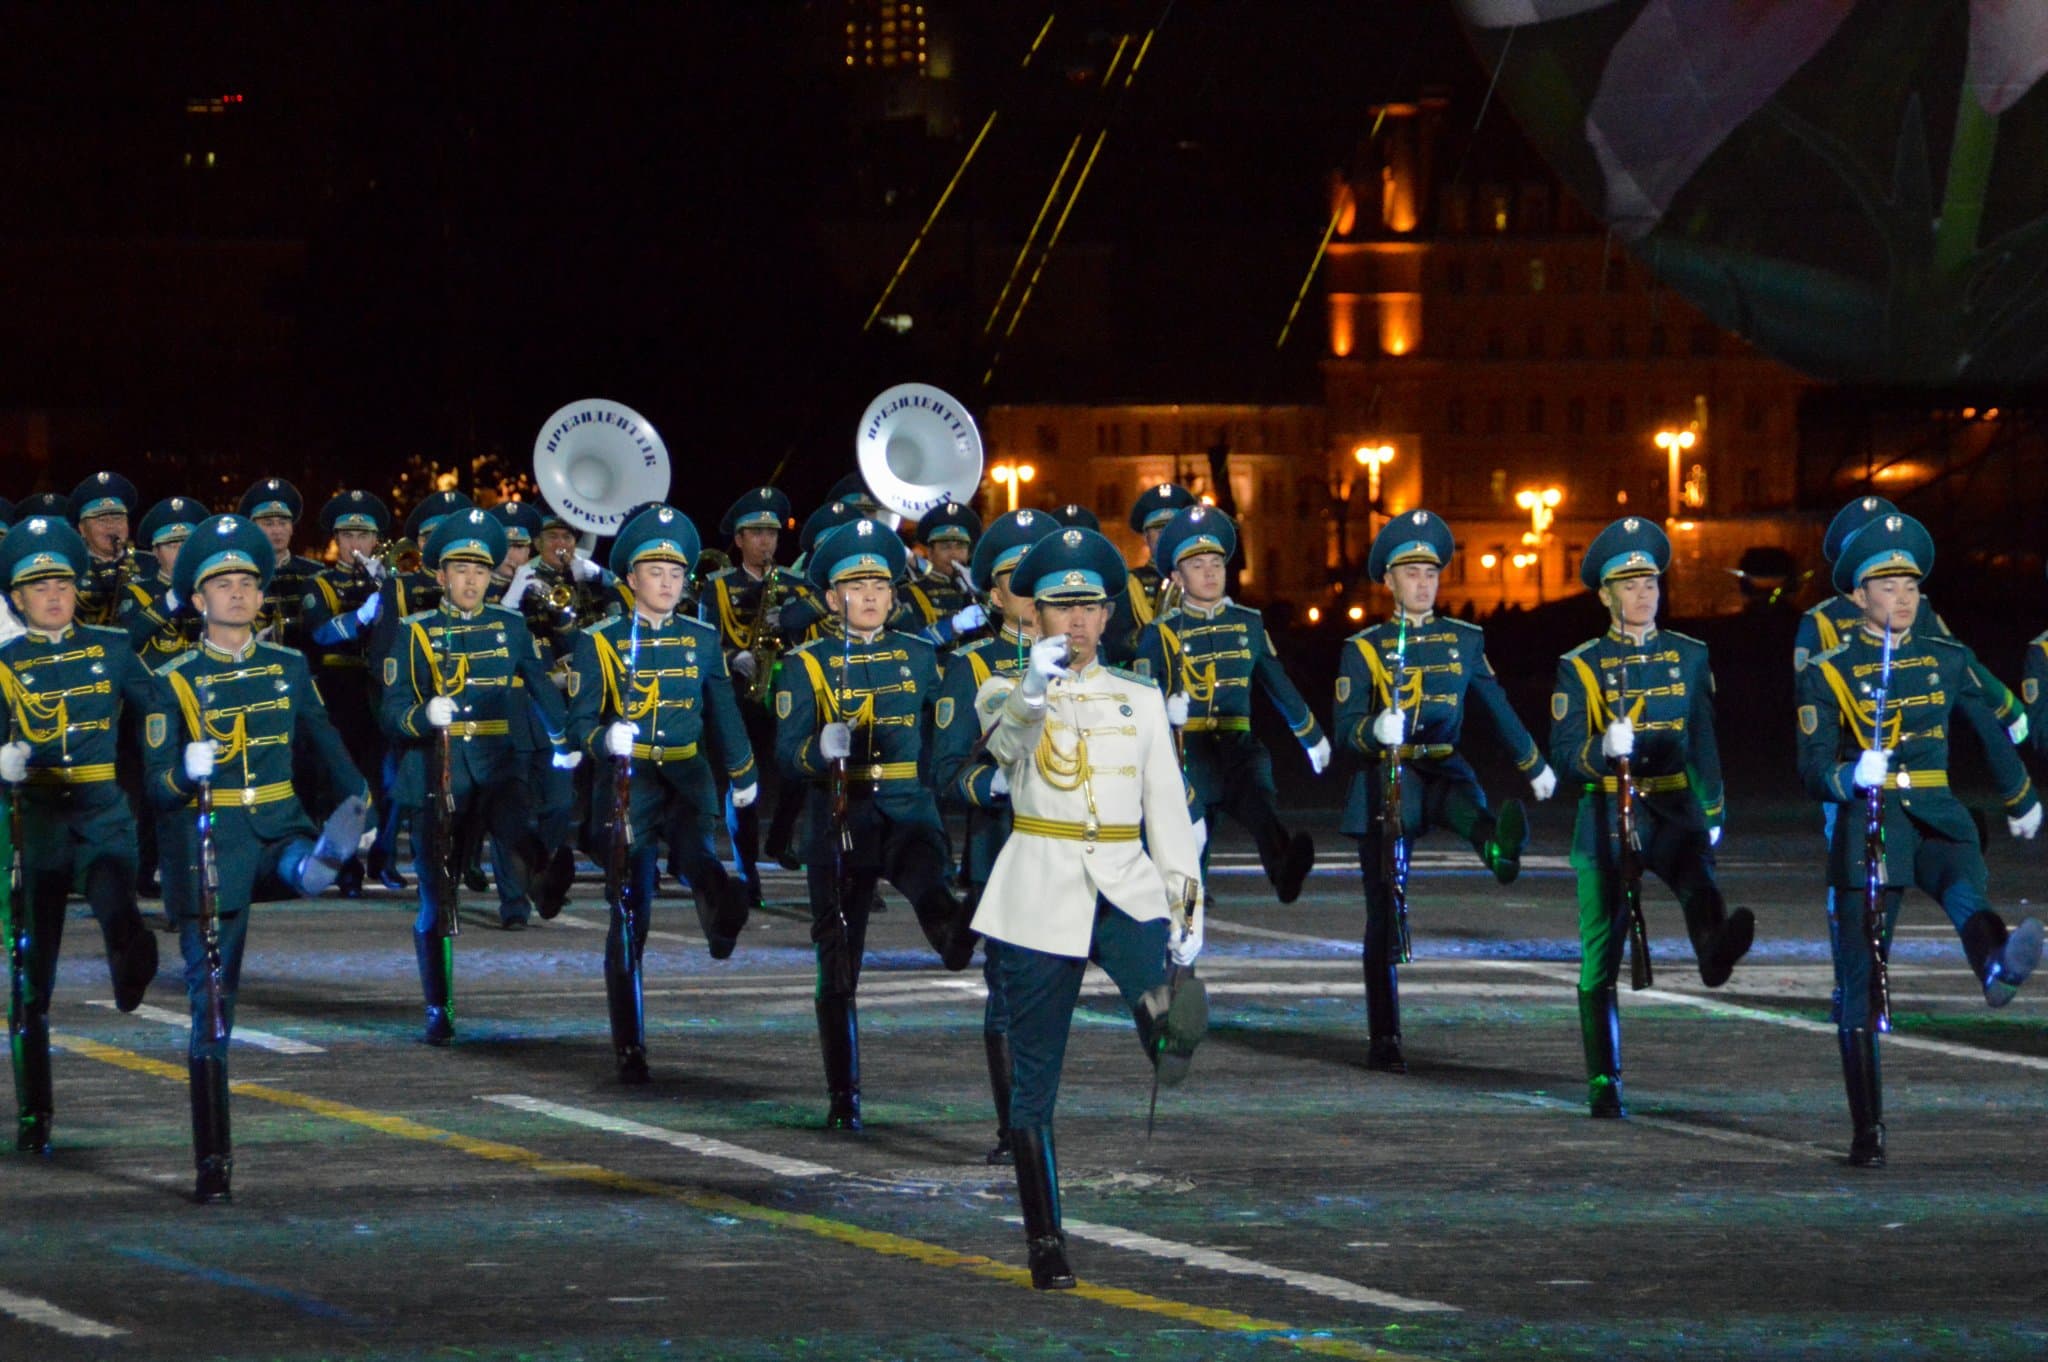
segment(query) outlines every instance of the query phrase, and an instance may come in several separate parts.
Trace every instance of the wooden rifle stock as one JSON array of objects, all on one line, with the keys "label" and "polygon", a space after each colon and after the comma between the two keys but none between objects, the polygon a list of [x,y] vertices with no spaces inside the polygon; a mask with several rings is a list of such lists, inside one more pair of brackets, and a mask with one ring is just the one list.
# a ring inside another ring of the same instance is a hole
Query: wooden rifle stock
[{"label": "wooden rifle stock", "polygon": [[1641,906],[1642,867],[1636,812],[1636,794],[1629,757],[1615,758],[1617,791],[1618,887],[1627,921],[1630,961],[1631,989],[1641,990],[1652,986],[1653,974],[1646,923]]},{"label": "wooden rifle stock", "polygon": [[213,1043],[225,1042],[228,1037],[224,996],[224,969],[221,955],[218,907],[219,878],[214,826],[213,782],[209,779],[198,782],[197,804],[199,920],[204,953],[206,1016],[206,1033]]}]

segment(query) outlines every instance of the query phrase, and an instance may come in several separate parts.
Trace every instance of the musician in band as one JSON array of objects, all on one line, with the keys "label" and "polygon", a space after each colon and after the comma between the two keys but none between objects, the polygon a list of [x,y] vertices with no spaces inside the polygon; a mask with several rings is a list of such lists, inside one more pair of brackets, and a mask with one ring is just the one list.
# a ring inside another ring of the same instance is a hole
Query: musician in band
[{"label": "musician in band", "polygon": [[249,487],[238,502],[237,513],[258,525],[272,546],[276,559],[259,627],[271,641],[301,649],[305,642],[300,619],[301,608],[324,564],[320,561],[294,552],[291,546],[297,522],[303,510],[303,497],[291,483],[281,478],[266,478]]},{"label": "musician in band", "polygon": [[1311,710],[1287,674],[1260,613],[1228,599],[1226,567],[1238,544],[1231,518],[1210,506],[1192,505],[1174,514],[1151,540],[1159,562],[1182,592],[1179,604],[1152,621],[1140,635],[1133,670],[1156,681],[1165,693],[1169,718],[1182,733],[1183,765],[1195,802],[1195,815],[1212,826],[1225,810],[1252,832],[1262,865],[1282,904],[1294,902],[1314,862],[1313,842],[1306,833],[1289,833],[1279,818],[1270,754],[1251,730],[1252,691],[1255,683],[1301,744],[1314,774],[1326,771],[1332,751]]},{"label": "musician in band", "polygon": [[[1833,566],[1833,585],[1863,613],[1837,645],[1810,656],[1797,677],[1798,766],[1809,796],[1834,807],[1827,876],[1835,918],[1833,934],[1839,982],[1838,1039],[1853,1130],[1849,1164],[1880,1168],[1886,1160],[1877,1038],[1883,1020],[1873,1007],[1870,925],[1863,915],[1871,875],[1880,889],[1880,938],[1887,957],[1906,886],[1912,885],[1936,900],[1954,927],[1989,1007],[2003,1007],[2037,967],[2043,944],[2043,923],[2030,915],[2010,932],[1987,898],[1987,873],[1974,821],[1950,787],[1949,740],[1958,711],[1979,710],[1974,727],[1997,720],[1970,651],[1950,638],[1920,630],[1924,603],[1919,586],[1934,565],[1934,544],[1923,526],[1912,517],[1890,510],[1844,538]],[[2007,742],[1986,747],[2012,836],[2032,839],[2042,826],[2042,806],[2019,758]],[[1881,809],[1874,847],[1864,810],[1873,789]]]},{"label": "musician in band", "polygon": [[1397,972],[1400,961],[1401,924],[1387,877],[1384,816],[1389,794],[1387,762],[1401,766],[1399,826],[1408,843],[1434,827],[1445,827],[1468,843],[1501,885],[1516,880],[1529,829],[1521,800],[1503,800],[1497,817],[1460,745],[1468,707],[1482,711],[1539,802],[1555,793],[1557,777],[1515,712],[1485,655],[1483,633],[1477,626],[1435,613],[1440,574],[1456,550],[1448,524],[1427,509],[1396,516],[1376,537],[1368,554],[1367,575],[1385,585],[1393,597],[1394,617],[1353,634],[1342,647],[1332,728],[1341,743],[1368,763],[1352,777],[1340,830],[1357,839],[1365,889],[1364,972],[1369,1036],[1368,1067],[1397,1074],[1408,1071],[1402,1047]]},{"label": "musician in band", "polygon": [[988,618],[966,569],[981,530],[980,519],[969,507],[949,501],[924,514],[916,524],[916,538],[925,551],[922,559],[912,557],[910,574],[904,584],[898,618],[890,626],[926,639],[945,655],[984,628]]},{"label": "musician in band", "polygon": [[[177,555],[196,524],[208,517],[204,506],[194,499],[174,496],[155,504],[137,526],[138,547],[155,561],[155,575],[128,581],[119,619],[145,669],[152,672],[197,644],[200,620],[190,607],[177,599],[173,587],[173,570]],[[153,899],[161,894],[156,819],[143,793],[139,712],[128,710],[123,713],[117,775],[135,818],[138,857],[137,893]]]},{"label": "musician in band", "polygon": [[1714,686],[1706,647],[1697,638],[1656,627],[1661,581],[1672,551],[1663,529],[1652,520],[1630,517],[1611,524],[1595,537],[1584,558],[1580,575],[1610,613],[1609,631],[1562,656],[1553,688],[1549,762],[1581,788],[1572,853],[1577,889],[1582,957],[1578,999],[1591,1117],[1623,1118],[1617,980],[1629,923],[1617,849],[1618,762],[1628,761],[1640,864],[1667,884],[1679,900],[1704,985],[1714,989],[1724,984],[1753,941],[1754,917],[1746,907],[1728,912],[1715,876],[1714,852],[1725,821],[1722,778],[1714,724]]},{"label": "musician in band", "polygon": [[604,972],[612,1039],[621,1082],[648,1082],[641,961],[652,919],[660,846],[679,823],[684,830],[677,842],[712,958],[727,959],[749,914],[749,893],[719,863],[714,839],[720,811],[713,757],[741,811],[751,807],[759,791],[757,767],[715,628],[681,612],[690,570],[701,547],[696,528],[682,513],[664,505],[642,512],[624,525],[611,550],[611,570],[628,584],[635,602],[631,615],[604,621],[576,635],[570,682],[570,740],[591,757],[597,810],[589,845],[602,858],[611,844],[616,798],[605,772],[622,762],[630,776],[627,812],[631,850],[605,941]]},{"label": "musician in band", "polygon": [[129,480],[113,472],[99,472],[78,483],[67,503],[68,519],[85,541],[90,559],[78,584],[77,622],[102,627],[118,627],[121,604],[128,598],[127,583],[149,578],[154,568],[143,560],[131,543],[131,518],[139,506],[136,490]]},{"label": "musician in band", "polygon": [[495,503],[488,510],[505,528],[506,546],[505,557],[494,569],[487,597],[488,603],[501,604],[520,569],[532,562],[536,551],[536,540],[546,519],[536,507],[523,501],[507,500]]},{"label": "musician in band", "polygon": [[[404,617],[395,644],[381,659],[382,696],[378,720],[385,736],[400,753],[399,802],[414,811],[413,843],[420,904],[413,937],[425,1008],[424,1041],[442,1047],[454,1039],[453,903],[444,900],[462,867],[459,850],[489,832],[503,857],[496,887],[500,925],[522,923],[536,910],[544,921],[558,914],[561,904],[549,883],[532,881],[546,854],[533,827],[531,728],[516,711],[533,706],[554,760],[573,770],[582,754],[564,746],[567,718],[563,695],[551,681],[538,647],[517,611],[484,603],[492,570],[504,555],[504,528],[497,519],[473,506],[442,518],[425,543],[422,564],[435,574],[444,594],[436,608]],[[441,792],[430,788],[426,748],[445,743],[447,794],[453,801],[445,816],[452,842],[438,836]]]},{"label": "musician in band", "polygon": [[[931,762],[933,784],[942,808],[964,810],[967,822],[961,876],[970,909],[977,904],[1011,828],[1008,777],[985,748],[975,714],[975,697],[992,677],[1021,678],[1035,638],[1036,612],[1031,597],[1009,590],[1013,570],[1032,546],[1059,528],[1045,512],[1018,510],[1000,517],[980,536],[971,561],[972,580],[988,583],[990,597],[1000,614],[997,634],[963,644],[946,664],[935,707]],[[1012,1078],[1008,1010],[1004,1005],[998,965],[999,942],[984,938],[984,977],[988,990],[982,1022],[986,1056],[997,1121],[997,1140],[986,1156],[990,1164],[1013,1163],[1010,1112]]]},{"label": "musician in band", "polygon": [[926,937],[949,970],[964,969],[975,945],[963,908],[946,888],[947,845],[924,763],[926,714],[940,682],[935,652],[927,642],[886,629],[908,553],[895,533],[872,519],[858,518],[822,536],[809,558],[809,579],[843,627],[838,637],[820,637],[795,649],[776,684],[777,758],[786,779],[811,783],[806,860],[818,963],[815,1007],[829,1095],[828,1130],[861,1129],[856,994],[875,884],[884,877],[910,900]]},{"label": "musician in band", "polygon": [[87,568],[88,549],[80,536],[62,520],[35,515],[15,525],[0,543],[0,577],[24,632],[0,646],[0,780],[5,783],[14,852],[20,856],[22,895],[11,907],[26,923],[25,995],[9,1011],[20,1022],[12,1046],[19,1151],[50,1154],[53,1110],[48,1013],[57,971],[68,899],[78,883],[101,931],[118,1007],[129,1012],[139,1005],[158,968],[158,945],[136,906],[135,817],[115,777],[117,733],[124,708],[147,714],[156,706],[156,686],[121,632],[77,622],[78,583]]},{"label": "musician in band", "polygon": [[1111,661],[1126,662],[1136,657],[1139,638],[1166,603],[1169,566],[1162,566],[1156,546],[1166,525],[1182,510],[1198,503],[1191,491],[1175,483],[1162,483],[1146,490],[1135,501],[1129,514],[1130,529],[1144,537],[1147,561],[1130,568],[1126,593],[1116,601],[1108,636],[1108,656]]},{"label": "musician in band", "polygon": [[[809,564],[818,541],[832,530],[865,518],[856,503],[832,499],[813,511],[805,520],[799,531],[798,554],[793,570],[810,586]],[[821,594],[814,589],[807,589],[803,595],[784,607],[781,616],[784,632],[794,639],[808,640],[820,637],[838,637],[842,627],[841,619],[826,604]],[[906,618],[902,602],[892,606],[889,628]]]}]

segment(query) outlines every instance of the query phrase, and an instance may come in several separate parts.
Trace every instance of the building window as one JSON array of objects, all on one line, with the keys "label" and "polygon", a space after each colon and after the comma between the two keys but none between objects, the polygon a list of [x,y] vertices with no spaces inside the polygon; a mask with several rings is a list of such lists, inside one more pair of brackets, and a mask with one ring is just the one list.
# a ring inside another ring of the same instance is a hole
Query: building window
[{"label": "building window", "polygon": [[1585,399],[1581,396],[1573,396],[1567,400],[1566,413],[1566,429],[1569,434],[1580,435],[1585,433],[1587,412]]},{"label": "building window", "polygon": [[1654,357],[1663,357],[1667,352],[1667,332],[1665,327],[1661,325],[1654,325],[1649,329],[1648,346],[1648,353]]},{"label": "building window", "polygon": [[1617,320],[1610,323],[1609,332],[1609,353],[1611,357],[1625,357],[1628,352],[1626,323]]},{"label": "building window", "polygon": [[1497,507],[1507,504],[1507,490],[1508,474],[1505,468],[1496,468],[1491,471],[1489,478],[1489,497]]},{"label": "building window", "polygon": [[1544,291],[1547,281],[1546,264],[1541,258],[1532,258],[1528,263],[1528,273],[1529,289],[1531,293],[1540,293]]},{"label": "building window", "polygon": [[1711,357],[1717,353],[1718,345],[1718,332],[1715,327],[1705,324],[1692,326],[1690,333],[1690,347],[1692,355],[1699,357]]},{"label": "building window", "polygon": [[1489,400],[1486,405],[1484,433],[1490,435],[1503,434],[1505,429],[1505,412],[1506,404],[1504,399],[1495,398]]},{"label": "building window", "polygon": [[1538,396],[1527,398],[1525,410],[1526,426],[1527,434],[1544,434],[1546,415],[1544,398]]},{"label": "building window", "polygon": [[1098,454],[1121,454],[1121,424],[1110,422],[1099,422],[1096,428]]},{"label": "building window", "polygon": [[1528,356],[1534,358],[1544,357],[1546,348],[1546,337],[1542,324],[1532,324],[1527,329],[1526,340]]},{"label": "building window", "polygon": [[1607,430],[1609,434],[1616,435],[1622,434],[1626,427],[1626,401],[1623,396],[1613,395],[1608,399],[1607,418]]},{"label": "building window", "polygon": [[1446,401],[1444,412],[1444,420],[1446,432],[1452,434],[1463,434],[1466,427],[1466,414],[1464,400],[1459,397],[1452,397]]},{"label": "building window", "polygon": [[1057,430],[1053,425],[1040,423],[1035,428],[1035,444],[1037,452],[1042,455],[1056,455],[1059,449],[1059,439]]}]

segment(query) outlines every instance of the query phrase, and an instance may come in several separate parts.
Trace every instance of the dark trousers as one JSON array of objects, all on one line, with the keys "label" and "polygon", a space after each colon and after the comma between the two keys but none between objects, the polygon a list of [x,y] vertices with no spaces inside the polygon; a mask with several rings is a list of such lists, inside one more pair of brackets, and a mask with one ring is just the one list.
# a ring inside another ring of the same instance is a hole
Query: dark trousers
[{"label": "dark trousers", "polygon": [[[312,839],[296,838],[265,841],[251,835],[237,836],[227,817],[216,814],[215,861],[219,878],[217,916],[222,966],[223,1016],[231,1033],[251,902],[295,898],[300,893],[296,880],[313,848]],[[191,1059],[211,1058],[226,1061],[228,1040],[212,1041],[207,1025],[207,973],[204,944],[196,897],[180,894],[176,912],[191,1021],[188,1054]]]},{"label": "dark trousers", "polygon": [[[1406,837],[1411,846],[1421,835],[1435,828],[1446,828],[1473,847],[1484,865],[1487,845],[1495,832],[1495,820],[1477,780],[1467,771],[1428,769],[1410,762],[1402,776],[1402,818]],[[1384,773],[1376,765],[1366,772],[1366,831],[1358,840],[1366,906],[1365,950],[1368,964],[1393,962],[1398,956],[1398,927],[1393,910],[1392,897],[1382,871],[1383,840],[1379,815],[1385,802]]]},{"label": "dark trousers", "polygon": [[[1583,796],[1579,807],[1571,859],[1576,874],[1582,961],[1579,988],[1586,992],[1613,988],[1618,976],[1629,926],[1618,887],[1618,864],[1611,795],[1596,793]],[[1725,910],[1716,880],[1714,855],[1705,826],[1688,826],[1658,814],[1648,802],[1638,798],[1636,805],[1642,867],[1665,883],[1677,897],[1695,950],[1699,952],[1724,920]]]},{"label": "dark trousers", "polygon": [[14,797],[22,799],[22,857],[28,904],[16,904],[16,911],[30,914],[29,978],[31,986],[30,1017],[46,1018],[59,960],[66,905],[81,879],[83,894],[99,926],[110,963],[137,937],[149,935],[135,902],[135,825],[124,798],[91,810],[66,807],[66,792],[59,792],[57,801],[46,802],[36,794],[24,792]]},{"label": "dark trousers", "polygon": [[[805,861],[813,919],[812,935],[819,961],[819,996],[853,996],[856,991],[874,889],[883,878],[917,905],[935,891],[944,892],[948,855],[943,829],[924,818],[891,816],[876,800],[859,798],[851,802],[846,820],[852,843],[841,857],[833,827],[829,795],[813,790],[807,804],[810,833]],[[844,876],[835,876],[835,863],[843,864]]]},{"label": "dark trousers", "polygon": [[[714,778],[708,761],[701,754],[684,761],[667,763],[635,762],[629,800],[632,852],[623,908],[630,922],[635,966],[644,954],[663,839],[672,835],[683,870],[696,894],[719,896],[728,880],[716,854],[715,835],[719,805]],[[612,760],[605,760],[593,773],[594,794],[605,802],[593,849],[601,864],[609,853],[612,806],[615,802]],[[616,973],[624,967],[621,917],[615,906],[606,938],[606,971]]]},{"label": "dark trousers", "polygon": [[1276,882],[1280,877],[1289,837],[1277,814],[1277,795],[1270,755],[1264,745],[1248,732],[1198,732],[1184,734],[1185,770],[1196,797],[1195,815],[1206,819],[1211,834],[1202,851],[1202,865],[1205,876],[1220,814],[1226,812],[1251,832],[1265,873]]},{"label": "dark trousers", "polygon": [[[1910,884],[1935,899],[1961,936],[1973,970],[1982,980],[1987,962],[2005,942],[2006,929],[1991,908],[1986,892],[1987,872],[1977,844],[1949,840],[1920,825],[1920,841],[1909,868],[1893,862],[1887,867],[1895,880],[1906,870]],[[1841,998],[1838,1025],[1845,1031],[1873,1026],[1870,1005],[1871,954],[1863,920],[1864,894],[1862,887],[1831,887],[1831,934]],[[1903,901],[1904,884],[1888,887],[1881,898],[1884,917],[1883,944],[1887,955]],[[1969,925],[1981,915],[1979,926]],[[1843,816],[1857,816],[1853,809]]]},{"label": "dark trousers", "polygon": [[[522,909],[534,869],[545,857],[534,825],[532,790],[517,762],[500,762],[492,779],[481,781],[471,774],[466,762],[456,761],[454,778],[455,812],[453,820],[456,847],[465,849],[475,846],[486,832],[494,839],[497,850],[497,888],[501,913],[515,917]],[[432,932],[438,919],[438,906],[434,899],[437,878],[426,863],[426,854],[433,847],[428,822],[434,814],[431,795],[413,814],[414,869],[418,880],[419,911],[415,930]]]}]

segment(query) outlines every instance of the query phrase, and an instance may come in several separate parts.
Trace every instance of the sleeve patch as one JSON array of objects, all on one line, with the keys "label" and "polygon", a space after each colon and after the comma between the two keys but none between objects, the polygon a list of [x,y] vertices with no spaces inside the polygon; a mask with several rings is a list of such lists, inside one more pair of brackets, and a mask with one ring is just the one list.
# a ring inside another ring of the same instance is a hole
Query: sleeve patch
[{"label": "sleeve patch", "polygon": [[2032,705],[2038,702],[2040,689],[2038,679],[2030,677],[2024,680],[2022,688],[2024,700],[2027,704]]},{"label": "sleeve patch", "polygon": [[1562,692],[1554,692],[1551,701],[1551,712],[1554,721],[1562,721],[1566,716],[1568,705],[1568,697]]},{"label": "sleeve patch", "polygon": [[566,694],[571,698],[576,697],[580,691],[581,677],[581,672],[572,667],[565,672],[565,686]]},{"label": "sleeve patch", "polygon": [[1816,733],[1818,726],[1817,708],[1812,705],[1801,705],[1798,711],[1798,719],[1801,732],[1807,735],[1812,735]]},{"label": "sleeve patch", "polygon": [[1133,668],[1139,676],[1150,679],[1151,674],[1151,667],[1150,658],[1140,657],[1133,661]]},{"label": "sleeve patch", "polygon": [[790,717],[792,708],[792,692],[786,689],[778,691],[776,697],[776,713],[779,720],[786,720]]},{"label": "sleeve patch", "polygon": [[1348,701],[1351,693],[1351,678],[1347,676],[1337,677],[1335,694],[1337,703],[1341,705]]},{"label": "sleeve patch", "polygon": [[396,685],[398,678],[398,660],[394,655],[384,660],[383,669],[384,683],[387,687]]},{"label": "sleeve patch", "polygon": [[1810,658],[1810,649],[1804,646],[1795,647],[1793,662],[1795,672],[1803,671]]},{"label": "sleeve patch", "polygon": [[146,738],[149,746],[153,748],[162,748],[168,739],[168,724],[166,715],[152,714],[147,717],[146,728]]},{"label": "sleeve patch", "polygon": [[944,729],[949,727],[954,717],[955,709],[955,700],[951,697],[944,697],[937,701],[935,709],[935,721],[938,728]]}]

